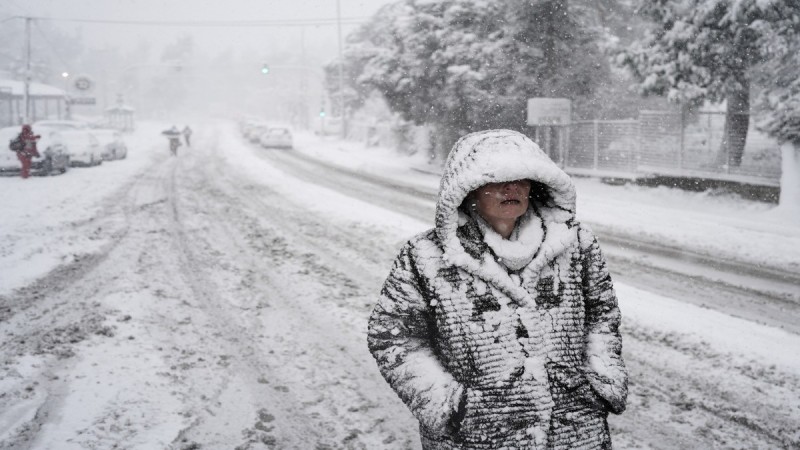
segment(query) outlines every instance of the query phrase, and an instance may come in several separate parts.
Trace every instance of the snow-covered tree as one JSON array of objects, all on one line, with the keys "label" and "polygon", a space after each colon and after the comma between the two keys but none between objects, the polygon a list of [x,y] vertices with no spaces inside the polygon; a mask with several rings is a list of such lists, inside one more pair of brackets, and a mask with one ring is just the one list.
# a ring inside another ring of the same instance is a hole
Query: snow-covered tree
[{"label": "snow-covered tree", "polygon": [[621,54],[620,62],[630,68],[641,83],[641,92],[663,95],[688,105],[696,105],[706,100],[714,102],[726,101],[726,126],[721,150],[722,160],[736,166],[740,164],[747,136],[750,108],[750,92],[753,75],[751,70],[765,59],[760,39],[770,24],[778,21],[787,14],[796,16],[800,3],[794,0],[664,0],[652,1],[641,1],[639,12],[653,20],[654,25],[645,39],[636,43]]},{"label": "snow-covered tree", "polygon": [[462,134],[476,130],[497,127],[525,130],[526,98],[559,96],[572,98],[578,111],[587,107],[587,99],[607,72],[607,65],[592,37],[571,14],[566,0],[511,0],[500,2],[481,0],[402,0],[384,7],[350,40],[346,66],[357,70],[350,73],[353,82],[379,91],[393,110],[410,122],[433,124],[437,129],[437,146],[442,153]]},{"label": "snow-covered tree", "polygon": [[761,44],[767,61],[757,70],[756,79],[767,87],[760,94],[759,101],[761,108],[764,112],[758,123],[759,128],[778,140],[782,146],[782,167],[780,208],[790,213],[800,221],[800,12],[784,10],[782,16],[769,23],[756,23],[762,33]]}]

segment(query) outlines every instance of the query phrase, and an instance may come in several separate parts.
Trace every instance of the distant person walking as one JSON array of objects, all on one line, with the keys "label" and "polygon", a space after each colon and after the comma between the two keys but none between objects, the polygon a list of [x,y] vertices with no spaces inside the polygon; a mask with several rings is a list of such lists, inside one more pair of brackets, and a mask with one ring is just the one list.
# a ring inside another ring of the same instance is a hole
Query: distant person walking
[{"label": "distant person walking", "polygon": [[162,134],[168,137],[169,143],[170,152],[172,156],[176,156],[178,147],[181,145],[180,141],[181,131],[177,129],[177,127],[173,125],[170,129],[162,131]]},{"label": "distant person walking", "polygon": [[32,158],[41,156],[40,155],[37,148],[37,141],[42,136],[33,134],[31,125],[26,124],[22,126],[22,130],[16,139],[12,143],[12,150],[16,151],[18,159],[20,160],[21,166],[21,177],[24,179],[28,178],[30,174],[30,169],[32,162]]},{"label": "distant person walking", "polygon": [[190,141],[190,137],[191,139],[192,132],[191,128],[187,125],[183,130],[182,133],[184,137],[187,147],[191,147]]}]

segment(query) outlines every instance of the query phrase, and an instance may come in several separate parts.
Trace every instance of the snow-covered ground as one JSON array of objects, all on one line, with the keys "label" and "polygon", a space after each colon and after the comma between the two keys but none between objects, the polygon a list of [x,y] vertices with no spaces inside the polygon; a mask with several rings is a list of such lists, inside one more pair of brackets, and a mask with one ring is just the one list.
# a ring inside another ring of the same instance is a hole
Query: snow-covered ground
[{"label": "snow-covered ground", "polygon": [[[734,194],[708,192],[698,193],[663,187],[654,188],[631,185],[617,186],[606,185],[594,178],[574,178],[578,193],[578,215],[580,220],[598,227],[612,229],[616,233],[713,256],[722,260],[734,260],[757,266],[776,268],[791,273],[800,273],[800,219],[783,215],[771,204],[744,200]],[[434,190],[438,188],[438,177],[427,176],[419,171],[435,174],[439,169],[425,160],[424,153],[405,157],[385,148],[367,148],[363,144],[330,140],[328,145],[312,145],[301,140],[299,151],[319,159],[369,174],[375,174]]]},{"label": "snow-covered ground", "polygon": [[[194,135],[195,148],[181,148],[178,158],[170,158],[158,124],[144,124],[129,140],[129,158],[49,178],[1,178],[0,298],[0,448],[418,448],[414,420],[379,376],[365,344],[366,319],[398,248],[410,236],[430,227],[438,177],[420,170],[436,171],[418,156],[406,157],[384,150],[299,133],[295,151],[265,150],[242,141],[232,123],[208,122]],[[797,447],[800,443],[800,361],[800,336],[754,316],[688,303],[675,291],[616,281],[623,316],[624,350],[631,372],[630,410],[610,421],[618,448]],[[579,219],[613,235],[779,272],[800,273],[800,224],[773,213],[771,206],[724,195],[689,193],[671,189],[605,185],[592,179],[577,179]],[[773,302],[785,301],[787,320],[797,322],[797,291]]]}]

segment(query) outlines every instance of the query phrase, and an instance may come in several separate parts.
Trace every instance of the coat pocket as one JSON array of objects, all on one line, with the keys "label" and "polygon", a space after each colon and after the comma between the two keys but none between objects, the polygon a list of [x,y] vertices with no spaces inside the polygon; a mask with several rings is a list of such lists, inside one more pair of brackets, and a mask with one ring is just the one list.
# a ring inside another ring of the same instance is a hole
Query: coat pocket
[{"label": "coat pocket", "polygon": [[488,409],[483,400],[483,391],[472,388],[465,388],[465,395],[463,401],[463,409],[461,406],[457,415],[461,417],[457,430],[454,435],[454,440],[469,447],[479,445],[487,442],[494,437],[491,428],[491,413],[485,409]]},{"label": "coat pocket", "polygon": [[553,395],[556,405],[556,409],[573,409],[582,407],[594,412],[598,412],[604,414],[608,414],[610,410],[610,406],[607,401],[600,396],[592,387],[585,375],[578,369],[561,365],[552,364],[548,366],[548,373],[552,387]]}]

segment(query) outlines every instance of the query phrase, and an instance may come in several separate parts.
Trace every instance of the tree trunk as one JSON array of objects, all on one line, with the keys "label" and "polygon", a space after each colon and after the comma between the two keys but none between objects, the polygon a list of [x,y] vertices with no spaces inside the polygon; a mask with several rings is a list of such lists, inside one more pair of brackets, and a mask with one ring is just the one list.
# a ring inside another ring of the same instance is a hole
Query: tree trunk
[{"label": "tree trunk", "polygon": [[784,213],[795,218],[800,222],[800,147],[788,142],[781,145],[782,167],[782,172],[780,186],[780,190],[779,209]]},{"label": "tree trunk", "polygon": [[560,27],[568,13],[568,0],[551,0],[544,3],[543,20],[546,30],[541,44],[543,48],[544,62],[543,74],[545,79],[549,79],[555,76],[559,72],[558,67],[561,63],[562,56],[556,42],[563,40],[559,35],[567,32]]},{"label": "tree trunk", "polygon": [[740,88],[728,92],[727,99],[726,118],[723,137],[719,154],[719,161],[721,165],[726,165],[729,167],[740,167],[747,137],[749,122],[750,97],[748,81],[742,81]]}]

